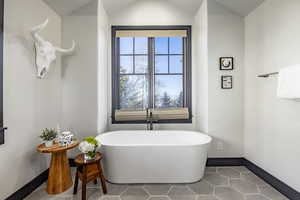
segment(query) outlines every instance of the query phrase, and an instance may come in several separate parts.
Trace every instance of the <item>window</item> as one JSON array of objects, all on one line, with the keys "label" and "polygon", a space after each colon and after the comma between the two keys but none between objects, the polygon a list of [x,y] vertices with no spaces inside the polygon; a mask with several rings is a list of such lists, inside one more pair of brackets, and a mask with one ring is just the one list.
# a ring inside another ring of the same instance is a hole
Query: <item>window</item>
[{"label": "window", "polygon": [[[191,113],[191,27],[189,26],[180,26],[136,27],[112,26],[112,123],[144,123],[144,121],[131,121],[121,122],[115,121],[114,115],[116,110],[144,110],[148,108],[152,108],[156,109],[163,108],[180,108],[187,107]],[[163,120],[159,123],[191,123],[191,115],[188,120]]]}]

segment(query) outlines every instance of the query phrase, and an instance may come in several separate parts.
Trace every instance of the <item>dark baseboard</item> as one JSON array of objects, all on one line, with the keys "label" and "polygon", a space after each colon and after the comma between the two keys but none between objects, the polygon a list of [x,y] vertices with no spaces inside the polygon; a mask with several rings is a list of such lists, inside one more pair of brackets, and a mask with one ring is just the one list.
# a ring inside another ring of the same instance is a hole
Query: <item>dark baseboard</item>
[{"label": "dark baseboard", "polygon": [[300,200],[300,193],[283,182],[270,174],[264,170],[253,163],[246,159],[244,159],[244,166],[246,167],[255,174],[259,177],[265,181],[281,193],[287,197],[292,200]]},{"label": "dark baseboard", "polygon": [[76,166],[75,162],[73,158],[69,158],[69,163],[70,167],[76,167]]},{"label": "dark baseboard", "polygon": [[48,175],[48,169],[47,169],[39,175],[24,186],[13,194],[5,199],[6,200],[21,200],[28,196],[30,194],[46,181],[47,181]]},{"label": "dark baseboard", "polygon": [[239,166],[243,165],[244,159],[245,158],[208,158],[207,161],[206,166],[213,166],[211,167],[218,166]]}]

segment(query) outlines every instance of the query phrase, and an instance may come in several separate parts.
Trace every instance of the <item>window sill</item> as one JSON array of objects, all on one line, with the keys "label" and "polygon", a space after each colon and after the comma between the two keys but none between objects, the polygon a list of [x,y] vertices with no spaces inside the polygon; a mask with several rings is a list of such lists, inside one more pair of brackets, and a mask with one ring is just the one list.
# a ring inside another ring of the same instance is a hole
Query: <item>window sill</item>
[{"label": "window sill", "polygon": [[[192,119],[186,119],[184,120],[159,120],[158,122],[154,122],[153,120],[153,124],[190,124],[192,123]],[[112,124],[147,124],[147,121],[142,120],[140,121],[118,121],[112,120]]]}]

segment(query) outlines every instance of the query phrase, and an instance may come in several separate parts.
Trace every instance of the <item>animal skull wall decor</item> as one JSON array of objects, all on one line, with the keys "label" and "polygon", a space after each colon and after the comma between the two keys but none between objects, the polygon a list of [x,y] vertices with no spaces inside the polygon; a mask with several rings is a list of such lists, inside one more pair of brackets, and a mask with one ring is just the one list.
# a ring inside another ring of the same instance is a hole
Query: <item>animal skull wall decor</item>
[{"label": "animal skull wall decor", "polygon": [[63,54],[69,54],[73,52],[74,52],[76,44],[74,40],[72,46],[70,49],[64,49],[57,47],[53,46],[50,42],[43,39],[39,34],[40,31],[44,29],[47,25],[49,21],[48,18],[43,24],[35,26],[35,27],[31,29],[31,34],[33,38],[34,42],[36,58],[35,59],[37,70],[37,77],[41,79],[45,77],[45,76],[49,70],[51,63],[56,60],[56,52],[59,52]]}]

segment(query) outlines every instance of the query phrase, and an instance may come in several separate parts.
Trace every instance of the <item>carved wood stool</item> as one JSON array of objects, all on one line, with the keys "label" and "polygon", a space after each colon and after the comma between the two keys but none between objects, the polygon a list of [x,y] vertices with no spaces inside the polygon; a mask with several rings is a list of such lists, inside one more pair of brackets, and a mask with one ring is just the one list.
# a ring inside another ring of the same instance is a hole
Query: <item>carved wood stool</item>
[{"label": "carved wood stool", "polygon": [[77,194],[78,182],[79,178],[82,182],[82,200],[86,200],[86,184],[91,181],[94,181],[94,183],[97,183],[97,178],[100,178],[102,189],[104,194],[108,193],[107,192],[107,189],[103,172],[101,164],[102,154],[98,152],[97,151],[95,158],[91,160],[85,160],[84,158],[84,154],[82,154],[78,155],[75,159],[75,163],[77,167],[75,181],[73,194]]}]

